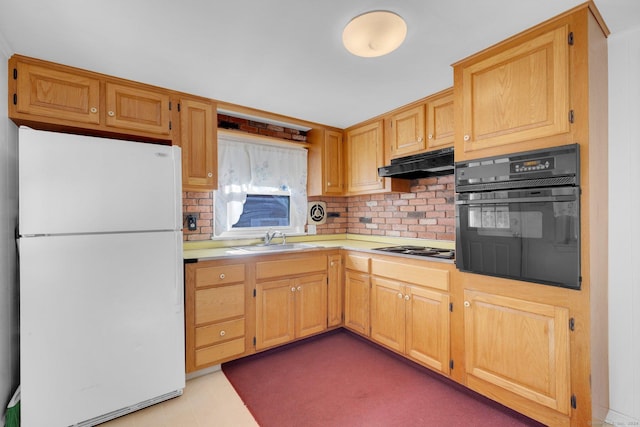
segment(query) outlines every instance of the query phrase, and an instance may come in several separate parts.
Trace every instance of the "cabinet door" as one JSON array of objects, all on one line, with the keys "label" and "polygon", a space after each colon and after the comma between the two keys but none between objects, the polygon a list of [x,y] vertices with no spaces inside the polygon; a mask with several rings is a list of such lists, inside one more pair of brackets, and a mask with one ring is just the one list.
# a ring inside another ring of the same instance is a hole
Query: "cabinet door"
[{"label": "cabinet door", "polygon": [[474,291],[464,290],[465,355],[466,363],[467,385],[476,390],[491,395],[491,386],[497,386],[505,390],[564,414],[569,414],[570,391],[568,309],[560,307]]},{"label": "cabinet door", "polygon": [[216,189],[217,185],[217,148],[215,107],[213,103],[192,99],[182,98],[179,102],[180,126],[180,143],[182,151],[183,179],[183,188],[199,191]]},{"label": "cabinet door", "polygon": [[369,308],[370,286],[370,278],[368,274],[359,273],[347,270],[345,274],[345,326],[368,337],[370,333],[369,324]]},{"label": "cabinet door", "polygon": [[344,151],[343,142],[343,136],[341,132],[331,131],[326,131],[324,142],[323,162],[324,174],[324,178],[323,189],[325,194],[341,194],[344,190],[344,168],[343,155]]},{"label": "cabinet door", "polygon": [[170,135],[170,113],[169,106],[170,98],[168,92],[154,91],[145,87],[127,86],[112,82],[106,82],[106,125],[110,127],[133,130],[158,135]]},{"label": "cabinet door", "polygon": [[56,119],[67,120],[81,123],[98,125],[100,121],[99,109],[100,103],[100,80],[77,73],[65,72],[26,63],[18,62],[16,67],[17,73],[17,103],[16,108],[17,112]]},{"label": "cabinet door", "polygon": [[569,132],[569,63],[568,26],[565,25],[508,49],[472,63],[462,63],[455,67],[462,67],[461,74],[456,73],[456,91],[461,90],[463,143],[463,151],[467,153],[488,148],[557,135]]},{"label": "cabinet door", "polygon": [[378,176],[377,168],[384,166],[384,155],[382,122],[378,121],[358,128],[350,130],[347,135],[347,143],[348,155],[346,172],[348,179],[348,190],[350,193],[384,189],[384,180]]},{"label": "cabinet door", "polygon": [[399,282],[385,279],[374,276],[371,279],[372,284],[371,305],[371,338],[387,346],[400,352],[405,352],[405,286]]},{"label": "cabinet door", "polygon": [[398,157],[410,154],[414,154],[425,150],[426,146],[425,139],[425,105],[420,105],[393,115],[389,120],[390,133],[389,131],[390,141],[389,141],[392,157]]},{"label": "cabinet door", "polygon": [[294,284],[296,289],[295,296],[296,315],[295,319],[295,337],[299,338],[314,334],[326,330],[327,326],[327,277],[324,273],[295,279]]},{"label": "cabinet door", "polygon": [[258,283],[256,286],[256,309],[257,313],[256,324],[256,349],[262,349],[292,341],[295,337],[295,332],[294,325],[295,319],[294,302],[296,289],[292,280],[286,279],[277,281]]},{"label": "cabinet door", "polygon": [[454,143],[454,110],[453,91],[449,90],[431,99],[427,103],[427,150],[432,150],[447,147],[452,147]]},{"label": "cabinet door", "polygon": [[421,363],[445,374],[449,374],[450,346],[450,328],[449,295],[444,293],[430,290],[420,287],[408,286],[406,292],[409,297],[406,307],[407,312],[406,337],[406,344],[405,351],[407,355]]},{"label": "cabinet door", "polygon": [[342,315],[343,311],[342,307],[343,295],[342,255],[330,255],[328,258],[328,297],[327,312],[328,326],[336,326],[342,324]]}]

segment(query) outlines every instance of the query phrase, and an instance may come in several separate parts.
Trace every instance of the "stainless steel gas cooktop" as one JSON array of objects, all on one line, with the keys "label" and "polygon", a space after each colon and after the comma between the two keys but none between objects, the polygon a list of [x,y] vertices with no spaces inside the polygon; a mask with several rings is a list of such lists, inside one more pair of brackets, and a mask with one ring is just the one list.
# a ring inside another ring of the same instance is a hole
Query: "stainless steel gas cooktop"
[{"label": "stainless steel gas cooktop", "polygon": [[376,250],[399,254],[438,258],[447,259],[455,259],[455,252],[453,249],[431,248],[433,247],[413,246],[405,245],[403,246],[397,246],[374,248]]}]

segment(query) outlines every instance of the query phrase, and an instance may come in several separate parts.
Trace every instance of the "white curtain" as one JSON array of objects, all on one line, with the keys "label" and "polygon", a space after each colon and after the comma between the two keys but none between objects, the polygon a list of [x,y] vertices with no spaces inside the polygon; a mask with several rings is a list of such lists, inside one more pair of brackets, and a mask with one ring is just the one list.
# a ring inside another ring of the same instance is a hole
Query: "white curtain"
[{"label": "white curtain", "polygon": [[277,146],[273,143],[250,141],[234,135],[218,135],[218,190],[214,192],[215,206],[215,222],[214,233],[216,237],[228,232],[241,216],[247,193],[270,194],[279,194],[289,192],[292,209],[291,216],[291,232],[303,233],[306,219],[307,191],[307,150],[300,147]]}]

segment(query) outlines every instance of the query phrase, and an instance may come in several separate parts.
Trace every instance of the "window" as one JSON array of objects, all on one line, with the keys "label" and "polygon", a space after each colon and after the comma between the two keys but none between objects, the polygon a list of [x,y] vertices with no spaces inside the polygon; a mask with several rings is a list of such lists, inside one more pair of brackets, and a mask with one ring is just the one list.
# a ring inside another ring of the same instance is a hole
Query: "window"
[{"label": "window", "polygon": [[307,187],[307,150],[302,147],[279,145],[250,136],[225,134],[221,132],[218,138],[218,189],[214,193],[214,238],[253,237],[262,237],[267,230],[278,230],[288,234],[302,234],[306,225]]},{"label": "window", "polygon": [[247,194],[246,200],[240,217],[236,223],[231,228],[273,227],[290,227],[290,195],[264,194]]}]

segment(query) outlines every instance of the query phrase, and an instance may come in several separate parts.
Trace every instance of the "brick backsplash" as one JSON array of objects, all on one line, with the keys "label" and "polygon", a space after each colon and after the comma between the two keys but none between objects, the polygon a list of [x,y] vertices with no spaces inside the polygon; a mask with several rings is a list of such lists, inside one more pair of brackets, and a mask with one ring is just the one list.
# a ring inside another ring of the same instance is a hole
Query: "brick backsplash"
[{"label": "brick backsplash", "polygon": [[272,137],[299,142],[307,142],[307,132],[277,125],[265,123],[253,120],[222,114],[217,114],[218,128],[225,129],[232,129],[254,134]]},{"label": "brick backsplash", "polygon": [[[325,224],[317,226],[317,234],[355,234],[396,237],[421,238],[452,241],[455,237],[454,187],[453,174],[441,177],[436,177],[413,180],[409,193],[376,194],[346,197],[310,197],[308,201],[324,201],[327,205],[327,213],[333,216],[327,218]],[[186,214],[193,214],[197,216],[197,230],[193,231],[184,230],[184,240],[189,241],[210,239],[213,232],[213,201],[212,192],[183,192],[183,212],[186,225]]]}]

